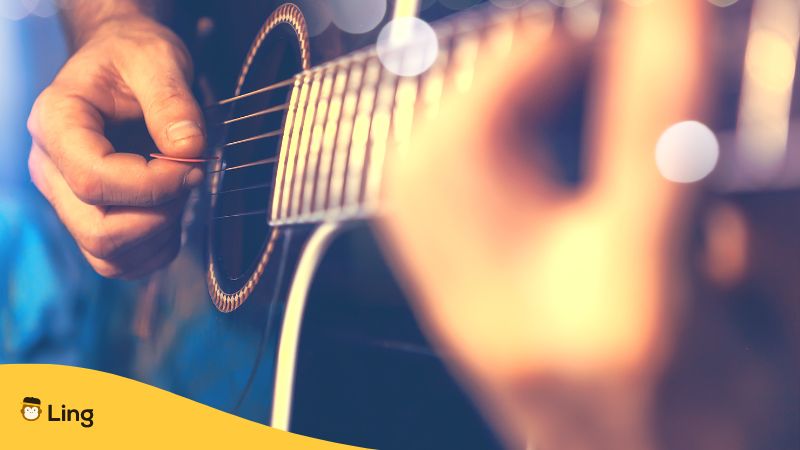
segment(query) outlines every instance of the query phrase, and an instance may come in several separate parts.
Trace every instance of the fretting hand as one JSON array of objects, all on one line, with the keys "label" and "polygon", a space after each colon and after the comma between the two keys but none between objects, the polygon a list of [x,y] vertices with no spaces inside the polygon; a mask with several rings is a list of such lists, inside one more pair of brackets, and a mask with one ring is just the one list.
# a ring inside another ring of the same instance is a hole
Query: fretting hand
[{"label": "fretting hand", "polygon": [[529,436],[544,449],[654,449],[649,401],[657,375],[670,348],[674,320],[684,296],[680,262],[693,197],[691,189],[667,181],[658,173],[653,155],[657,138],[668,126],[680,121],[701,118],[697,102],[703,91],[703,24],[706,5],[694,0],[670,0],[633,8],[620,1],[604,35],[609,39],[597,51],[599,58],[587,119],[585,182],[574,191],[547,177],[546,158],[539,151],[531,164],[532,129],[521,129],[520,123],[534,124],[547,113],[548,100],[575,71],[572,63],[583,49],[561,31],[552,35],[534,30],[517,37],[512,52],[484,51],[471,92],[461,97],[448,97],[435,121],[421,125],[404,155],[394,161],[388,190],[389,212],[381,223],[389,252],[409,285],[421,320],[477,400],[514,445]]}]

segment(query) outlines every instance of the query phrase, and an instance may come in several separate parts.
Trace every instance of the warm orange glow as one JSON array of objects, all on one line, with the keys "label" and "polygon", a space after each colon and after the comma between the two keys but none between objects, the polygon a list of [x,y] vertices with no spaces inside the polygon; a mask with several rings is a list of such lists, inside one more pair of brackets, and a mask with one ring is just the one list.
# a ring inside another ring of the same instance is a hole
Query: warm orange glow
[{"label": "warm orange glow", "polygon": [[789,43],[787,39],[776,32],[769,30],[757,30],[751,35],[746,60],[746,68],[747,74],[755,82],[765,89],[776,92],[784,93],[790,89],[793,83],[796,63],[795,52],[795,45]]}]

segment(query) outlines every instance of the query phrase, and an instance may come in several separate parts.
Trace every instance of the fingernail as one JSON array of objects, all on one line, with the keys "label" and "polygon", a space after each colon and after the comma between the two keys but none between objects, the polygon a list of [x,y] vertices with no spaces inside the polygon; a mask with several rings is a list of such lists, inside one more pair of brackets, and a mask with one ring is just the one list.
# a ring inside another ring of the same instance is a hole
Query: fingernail
[{"label": "fingernail", "polygon": [[190,188],[194,188],[202,183],[204,176],[204,174],[202,170],[198,168],[193,168],[184,176],[184,185]]},{"label": "fingernail", "polygon": [[167,138],[173,143],[186,139],[203,136],[203,132],[199,124],[190,120],[184,120],[171,124],[167,129]]}]

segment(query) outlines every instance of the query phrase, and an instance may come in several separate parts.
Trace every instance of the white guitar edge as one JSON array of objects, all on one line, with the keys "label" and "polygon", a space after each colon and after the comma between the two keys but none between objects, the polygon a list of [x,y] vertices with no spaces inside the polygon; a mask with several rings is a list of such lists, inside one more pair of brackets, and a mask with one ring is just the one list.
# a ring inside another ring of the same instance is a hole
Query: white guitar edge
[{"label": "white guitar edge", "polygon": [[308,291],[315,272],[322,257],[332,239],[338,230],[340,224],[329,222],[323,224],[315,230],[303,251],[294,276],[289,292],[280,335],[275,372],[271,421],[271,427],[282,430],[289,431],[292,408],[296,361],[300,335],[305,311]]},{"label": "white guitar edge", "polygon": [[[271,427],[289,432],[292,409],[293,388],[299,339],[305,311],[308,291],[314,274],[324,253],[340,226],[341,223],[325,222],[314,233],[307,244],[300,259],[289,293],[280,336],[275,374],[271,420]],[[416,16],[419,9],[419,0],[397,0],[392,17]]]}]

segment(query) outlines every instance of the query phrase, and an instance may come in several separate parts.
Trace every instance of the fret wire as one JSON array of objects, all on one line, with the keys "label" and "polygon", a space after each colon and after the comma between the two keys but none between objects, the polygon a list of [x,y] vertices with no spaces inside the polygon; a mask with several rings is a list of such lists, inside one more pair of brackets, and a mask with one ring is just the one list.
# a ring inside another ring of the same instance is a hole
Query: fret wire
[{"label": "fret wire", "polygon": [[278,112],[284,111],[289,109],[289,103],[284,104],[269,108],[250,114],[245,115],[230,119],[220,122],[224,125],[227,125],[241,121],[273,113]]},{"label": "fret wire", "polygon": [[[312,68],[302,72],[295,76],[255,90],[217,101],[206,109],[212,108],[217,105],[223,105],[235,102],[239,100],[294,84],[298,78],[302,77],[317,70],[345,65],[352,60],[362,60],[375,55],[375,49],[371,48],[356,53],[348,57],[327,63],[317,68]],[[486,27],[492,25],[489,22],[507,23],[509,18],[519,18],[526,15],[540,15],[546,11],[552,13],[552,8],[548,5],[534,5],[534,6],[517,10],[502,12],[498,11],[493,13],[489,16],[489,20],[480,20],[479,26]],[[455,20],[449,20],[441,21],[435,26],[438,36],[452,36],[463,33],[467,33],[473,30],[460,30],[457,32],[450,30],[446,32],[444,30],[448,22],[466,19],[462,17],[456,17]]]},{"label": "fret wire", "polygon": [[392,121],[392,115],[398,79],[394,74],[387,70],[383,70],[381,75],[372,127],[369,161],[366,180],[365,193],[365,209],[374,209],[378,206],[383,176],[383,171]]},{"label": "fret wire", "polygon": [[354,122],[351,144],[348,161],[348,166],[343,197],[343,203],[347,209],[359,208],[361,199],[361,193],[367,156],[367,147],[369,140],[377,86],[380,77],[381,65],[380,61],[376,58],[367,61],[364,75],[361,84],[356,116]]},{"label": "fret wire", "polygon": [[[275,184],[276,188],[273,193],[271,218],[274,220],[278,218],[281,210],[283,196],[282,192],[284,189],[285,173],[288,157],[288,150],[290,138],[294,125],[294,114],[288,113],[284,122],[284,128],[285,132],[282,139],[279,152],[279,160],[278,164]],[[297,78],[290,94],[290,109],[296,112],[296,106],[299,98],[298,86],[300,82]]]},{"label": "fret wire", "polygon": [[[380,89],[374,88],[372,114],[363,113],[360,98],[362,94],[353,78],[364,77],[363,62],[378,55],[374,47],[304,71],[289,80],[229,99],[223,100],[223,104],[294,83],[286,115],[272,205],[271,223],[279,224],[288,219],[296,220],[319,219],[335,205],[341,209],[345,196],[352,203],[356,185],[347,172],[361,171],[361,177],[353,177],[362,183],[359,192],[364,207],[377,204],[380,196],[386,153],[389,146],[400,156],[407,150],[412,130],[417,120],[417,99],[434,106],[428,111],[438,111],[438,102],[434,101],[446,87],[435,87],[437,82],[421,84],[420,77],[402,77],[381,73]],[[490,28],[506,28],[513,21],[512,29],[532,18],[544,18],[543,25],[551,24],[552,10],[546,3],[543,7],[527,8],[486,16],[473,15],[439,22],[434,28],[441,41],[471,34],[481,30],[488,32]],[[313,102],[308,84],[311,78],[328,82],[331,95],[326,95],[319,86],[320,98]],[[493,43],[510,44],[513,33],[492,33]],[[471,84],[474,73],[461,73],[457,84],[463,88]],[[365,128],[369,130],[361,165],[362,137]],[[449,65],[455,56],[451,49],[445,48],[443,52]],[[384,86],[391,86],[388,93],[379,92]],[[458,57],[467,61],[473,57],[467,54]],[[313,115],[306,109],[314,103]],[[482,40],[474,38],[480,45],[484,45]],[[314,117],[310,122],[305,116]]]},{"label": "fret wire", "polygon": [[343,104],[343,112],[340,118],[338,135],[334,157],[327,203],[326,208],[331,209],[335,207],[342,209],[344,184],[347,176],[349,154],[355,116],[359,98],[359,91],[361,86],[364,69],[361,63],[355,63],[351,68],[346,92]]},{"label": "fret wire", "polygon": [[[440,41],[440,57],[424,77],[400,77],[381,71],[377,85],[373,87],[365,62],[376,55],[375,47],[303,72],[296,77],[303,80],[300,94],[293,92],[301,106],[286,116],[295,122],[286,131],[281,152],[282,167],[286,171],[281,180],[284,189],[278,194],[280,205],[273,214],[272,223],[280,224],[286,221],[320,220],[337,206],[339,217],[353,213],[352,206],[368,209],[378,204],[380,199],[386,152],[391,147],[400,157],[408,150],[412,130],[419,118],[417,114],[437,115],[442,94],[452,85],[460,91],[469,89],[473,82],[475,60],[491,37],[498,50],[508,50],[514,33],[506,33],[506,29],[519,27],[530,19],[546,19],[542,24],[548,25],[547,18],[552,18],[552,8],[547,5],[539,8],[526,8],[485,17],[475,14],[437,24],[435,28]],[[307,85],[311,78],[319,85],[319,99]],[[330,91],[323,86],[327,81]],[[450,45],[457,40],[459,45]]]},{"label": "fret wire", "polygon": [[487,26],[486,35],[484,38],[484,45],[491,50],[487,50],[492,54],[500,56],[508,55],[512,48],[515,34],[515,28],[514,23],[508,20],[508,13],[503,14],[499,14],[491,18]]},{"label": "fret wire", "polygon": [[438,115],[440,102],[444,88],[444,84],[450,58],[450,53],[445,43],[446,39],[440,39],[439,44],[441,50],[437,58],[432,66],[422,77],[420,81],[420,95],[426,116],[430,119],[434,118]]},{"label": "fret wire", "polygon": [[393,139],[395,143],[395,150],[399,157],[407,150],[408,141],[410,138],[414,120],[414,116],[419,79],[415,77],[402,77],[399,82],[395,99],[395,109],[393,113],[394,120],[393,127]]},{"label": "fret wire", "polygon": [[338,136],[340,122],[344,104],[344,97],[350,74],[350,65],[345,66],[337,66],[333,89],[333,93],[329,106],[328,117],[325,122],[325,129],[323,137],[323,145],[321,153],[317,181],[318,185],[316,191],[314,206],[315,211],[323,211],[327,206],[331,182],[330,176],[332,171],[333,163],[336,152],[336,143]]},{"label": "fret wire", "polygon": [[374,87],[372,97],[372,104],[370,108],[370,128],[367,142],[365,158],[359,182],[359,208],[364,209],[367,204],[367,199],[368,195],[367,191],[369,175],[373,165],[377,162],[382,164],[382,161],[377,161],[375,150],[381,151],[381,144],[376,144],[376,139],[380,139],[382,131],[381,129],[382,123],[376,122],[376,118],[381,121],[379,107],[381,88],[385,88],[386,78],[392,78],[391,72],[385,69],[379,60],[377,66],[378,72],[375,78]]},{"label": "fret wire", "polygon": [[472,85],[474,77],[475,64],[478,54],[481,37],[478,26],[467,21],[459,26],[466,30],[474,32],[465,32],[456,40],[452,51],[454,59],[452,76],[455,77],[453,81],[457,91],[464,93],[468,91]]},{"label": "fret wire", "polygon": [[281,217],[285,218],[289,218],[290,204],[297,161],[300,135],[303,127],[302,119],[304,115],[309,93],[308,85],[309,77],[303,77],[300,89],[298,108],[295,114],[295,125],[292,131],[292,136],[289,145],[287,159],[287,166],[285,174],[285,185],[282,193],[281,212]]},{"label": "fret wire", "polygon": [[266,139],[272,137],[278,136],[282,134],[283,130],[277,130],[269,132],[247,138],[227,143],[222,146],[226,148],[242,144],[259,140]]},{"label": "fret wire", "polygon": [[303,196],[303,191],[310,146],[310,141],[319,97],[321,72],[316,71],[311,79],[310,92],[305,114],[303,120],[303,129],[301,135],[297,169],[296,167],[297,175],[294,179],[292,202],[290,214],[295,216],[299,214]]},{"label": "fret wire", "polygon": [[312,138],[310,146],[310,153],[309,170],[307,172],[305,183],[310,185],[311,188],[305,187],[303,194],[303,206],[302,215],[308,215],[314,212],[314,201],[318,183],[319,168],[321,162],[320,154],[322,147],[326,123],[329,113],[329,107],[335,73],[334,70],[322,70],[324,77],[321,88],[320,95],[320,99],[313,127]]}]

